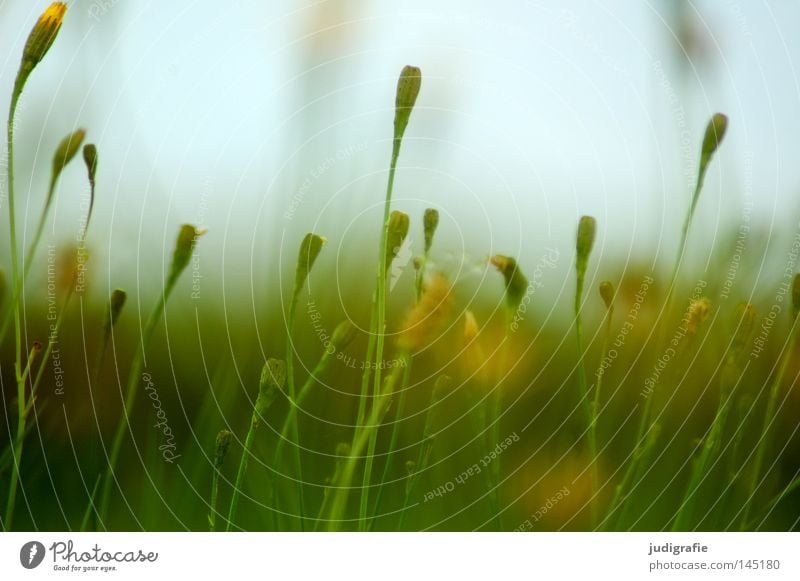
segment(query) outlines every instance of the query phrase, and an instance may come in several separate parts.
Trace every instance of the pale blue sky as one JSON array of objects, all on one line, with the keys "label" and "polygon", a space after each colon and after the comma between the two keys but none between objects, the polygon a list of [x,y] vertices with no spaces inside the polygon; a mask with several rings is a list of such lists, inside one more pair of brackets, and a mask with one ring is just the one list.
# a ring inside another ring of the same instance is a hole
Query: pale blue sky
[{"label": "pale blue sky", "polygon": [[[398,206],[417,216],[426,205],[439,206],[454,255],[520,254],[546,245],[569,249],[578,215],[592,213],[600,221],[600,248],[623,256],[655,248],[663,238],[671,256],[676,231],[687,203],[703,125],[712,111],[725,111],[731,118],[730,134],[711,172],[698,214],[698,235],[709,242],[724,225],[740,221],[742,200],[752,201],[754,215],[791,234],[800,218],[800,91],[798,87],[800,4],[788,0],[687,2],[691,28],[704,56],[689,66],[676,60],[675,27],[666,1],[619,0],[603,1],[364,0],[313,2],[112,1],[72,2],[60,39],[30,83],[19,123],[21,176],[35,163],[31,216],[36,216],[53,144],[75,125],[86,126],[101,153],[101,178],[94,237],[103,241],[114,230],[113,244],[96,253],[162,253],[180,222],[199,221],[211,229],[205,252],[249,266],[251,250],[313,228],[341,241],[363,227],[375,232],[390,144],[394,82],[406,62],[422,67],[425,83],[404,144],[396,191]],[[47,2],[0,0],[0,75],[4,110],[25,35]],[[77,222],[77,208],[62,190],[56,228],[67,237]],[[65,174],[64,190],[85,188],[83,169]]]}]

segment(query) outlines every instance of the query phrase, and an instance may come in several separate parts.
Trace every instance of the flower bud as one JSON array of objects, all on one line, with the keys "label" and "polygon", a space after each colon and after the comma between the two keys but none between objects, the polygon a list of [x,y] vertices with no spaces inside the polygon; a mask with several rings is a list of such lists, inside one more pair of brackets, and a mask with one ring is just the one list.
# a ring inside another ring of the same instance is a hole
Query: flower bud
[{"label": "flower bud", "polygon": [[424,244],[425,242],[424,250],[426,255],[429,253],[432,246],[433,239],[439,222],[439,211],[430,208],[425,210],[423,219],[424,233]]},{"label": "flower bud", "polygon": [[61,27],[67,8],[66,4],[62,2],[54,2],[44,11],[30,32],[23,51],[21,64],[16,83],[16,91],[20,94],[28,76],[45,56],[54,42]]},{"label": "flower bud", "polygon": [[392,262],[399,252],[408,234],[410,223],[410,219],[408,215],[402,212],[396,210],[391,212],[387,229],[387,241],[385,263],[385,274],[387,274]]},{"label": "flower bud", "polygon": [[409,121],[410,117],[412,111],[421,88],[421,70],[417,67],[407,65],[402,69],[397,83],[395,113],[394,125],[395,153],[399,152],[399,146]]},{"label": "flower bud", "polygon": [[110,296],[108,317],[107,322],[107,329],[111,329],[116,323],[127,300],[127,293],[123,290],[119,289],[115,289]]},{"label": "flower bud", "polygon": [[584,271],[594,244],[596,229],[596,219],[590,216],[581,216],[579,223],[576,242],[577,261],[580,269],[582,264]]},{"label": "flower bud", "polygon": [[168,286],[173,285],[190,262],[196,243],[197,239],[205,233],[205,229],[199,229],[192,225],[184,224],[180,228],[175,247],[168,280]]},{"label": "flower bud", "polygon": [[97,147],[93,144],[86,144],[83,149],[83,158],[87,169],[89,182],[93,189],[94,187],[98,160],[97,153]]},{"label": "flower bud", "polygon": [[348,319],[339,323],[334,330],[332,334],[331,343],[335,351],[340,351],[346,348],[358,335],[358,328]]},{"label": "flower bud", "polygon": [[728,118],[724,114],[716,113],[712,117],[707,126],[703,141],[701,153],[701,169],[707,165],[711,158],[718,148],[722,141],[726,132],[728,124]]},{"label": "flower bud", "polygon": [[256,410],[259,415],[263,414],[270,406],[274,401],[280,391],[282,391],[285,384],[286,376],[286,368],[285,364],[282,360],[274,359],[268,359],[262,370],[259,386],[259,394],[256,403]]},{"label": "flower bud", "polygon": [[326,238],[309,232],[304,238],[301,244],[297,262],[294,291],[295,298],[301,292],[306,280],[312,269],[316,260],[320,253],[322,248],[326,242]]},{"label": "flower bud", "polygon": [[518,267],[516,260],[512,257],[500,255],[495,255],[490,259],[491,264],[503,275],[506,288],[505,294],[507,307],[508,311],[515,311],[519,306],[527,291],[528,286],[528,282]]},{"label": "flower bud", "polygon": [[73,159],[80,149],[86,134],[85,130],[79,129],[64,137],[59,144],[55,152],[52,162],[52,168],[50,190],[48,199],[45,203],[50,204],[55,184],[60,176],[65,166]]},{"label": "flower bud", "polygon": [[608,281],[605,281],[599,284],[599,292],[601,297],[606,305],[607,309],[611,309],[613,305],[614,291],[612,283]]},{"label": "flower bud", "polygon": [[216,468],[221,468],[223,464],[233,437],[233,433],[227,430],[221,430],[216,437],[215,450],[215,455],[214,460]]}]

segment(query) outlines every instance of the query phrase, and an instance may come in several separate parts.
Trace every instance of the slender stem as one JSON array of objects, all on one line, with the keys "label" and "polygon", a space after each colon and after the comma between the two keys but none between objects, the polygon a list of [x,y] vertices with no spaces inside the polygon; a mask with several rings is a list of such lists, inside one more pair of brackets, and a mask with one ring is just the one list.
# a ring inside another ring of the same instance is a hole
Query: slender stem
[{"label": "slender stem", "polygon": [[238,502],[244,478],[247,468],[253,445],[256,432],[260,422],[260,419],[257,411],[254,406],[254,409],[244,446],[238,469],[234,487],[231,498],[229,511],[226,528],[226,532],[230,531],[235,517],[238,506]]},{"label": "slender stem", "polygon": [[797,318],[795,318],[790,329],[790,340],[786,350],[783,354],[778,374],[772,383],[768,397],[763,423],[757,445],[755,458],[748,485],[747,492],[740,530],[745,530],[744,528],[748,522],[756,489],[760,486],[759,479],[767,446],[768,433],[774,419],[778,397],[778,393],[791,360],[797,344]]},{"label": "slender stem", "polygon": [[359,427],[350,452],[336,481],[332,483],[335,488],[326,498],[320,511],[319,521],[327,510],[328,514],[328,530],[333,531],[337,530],[346,507],[356,467],[373,433],[379,429],[383,417],[390,402],[397,376],[397,367],[387,378],[382,391],[376,399],[366,423]]},{"label": "slender stem", "polygon": [[168,282],[155,307],[149,317],[144,328],[141,342],[138,347],[129,372],[123,413],[119,420],[112,444],[103,484],[100,505],[100,520],[105,521],[109,504],[112,482],[117,480],[115,472],[126,430],[129,425],[129,419],[132,414],[139,388],[141,371],[146,353],[156,326],[162,315],[168,298],[174,287],[174,282]]},{"label": "slender stem", "polygon": [[[657,354],[661,352],[666,340],[666,331],[665,320],[669,315],[676,285],[688,241],[688,237],[694,213],[704,181],[705,173],[705,168],[701,168],[693,196],[682,227],[678,250],[669,281],[664,305],[655,322],[658,327]],[[634,452],[633,457],[627,467],[620,484],[616,488],[614,497],[609,507],[607,518],[611,516],[621,499],[628,482],[632,479],[633,474],[638,472],[638,464],[646,454]],[[652,393],[647,396],[634,441],[636,447],[638,448],[647,443],[643,441],[650,427],[654,394]]]},{"label": "slender stem", "polygon": [[[602,367],[602,359],[596,375],[596,381],[594,391],[594,396],[590,408],[591,415],[589,428],[590,434],[589,440],[594,443],[595,452],[597,449],[597,425],[599,417],[600,397],[605,370]],[[591,475],[593,495],[591,510],[592,510],[592,527],[596,526],[598,517],[598,500],[596,497],[599,492],[599,479],[597,461],[598,459],[596,455],[592,458],[591,469]],[[606,357],[610,340],[612,320],[613,318],[613,305],[607,311],[605,317],[605,328],[601,351],[601,359]]]},{"label": "slender stem", "polygon": [[388,479],[394,453],[400,430],[400,424],[403,419],[407,394],[409,387],[411,373],[412,361],[411,357],[405,352],[401,357],[403,364],[403,374],[393,427],[391,432],[390,441],[377,495],[371,517],[370,516],[368,529],[371,531],[374,527],[375,519],[379,511]]},{"label": "slender stem", "polygon": [[[483,414],[483,431],[492,441],[483,440],[487,457],[493,446],[500,442],[500,418],[502,407],[502,379],[501,374],[508,369],[507,363],[511,332],[511,325],[514,314],[508,311],[504,337],[498,357],[498,366],[496,370],[497,380],[494,390],[490,397],[491,407],[491,429],[485,414],[485,410],[481,410]],[[489,470],[490,478],[489,482],[490,490],[490,499],[493,515],[498,531],[503,531],[503,521],[500,509],[499,493],[500,479],[500,456],[493,459]]]},{"label": "slender stem", "polygon": [[[400,139],[395,139],[390,164],[384,208],[383,224],[379,254],[379,262],[375,300],[375,327],[374,331],[376,339],[374,360],[375,364],[372,394],[375,398],[381,391],[382,368],[385,339],[386,315],[386,279],[388,267],[387,259],[389,223],[391,211],[391,203],[397,162],[401,143]],[[369,500],[369,487],[374,459],[369,455],[366,459],[362,483],[359,517],[359,530],[365,530]],[[369,449],[374,452],[378,431],[374,430],[370,434]]]},{"label": "slender stem", "polygon": [[[22,458],[26,419],[24,412],[26,406],[24,385],[21,381],[21,350],[22,346],[19,302],[17,298],[9,303],[14,312],[15,340],[15,377],[17,385],[18,409],[18,420],[7,502],[4,520],[4,529],[9,532],[12,528],[19,474],[19,468]],[[12,272],[12,284],[16,289],[20,279],[19,272],[16,227],[14,185],[14,127],[17,105],[25,82],[18,77],[10,104],[7,125],[8,177],[9,229]]]},{"label": "slender stem", "polygon": [[[589,462],[592,467],[591,484],[591,497],[593,498],[597,491],[597,483],[596,466],[597,452],[596,433],[593,428],[594,420],[594,415],[590,401],[591,395],[588,390],[585,363],[585,349],[583,339],[582,308],[585,274],[585,268],[578,266],[577,271],[574,311],[576,332],[576,344],[578,356],[578,370],[579,392],[587,423],[587,437],[589,452]],[[592,515],[592,523],[596,519]]]},{"label": "slender stem", "polygon": [[[305,503],[304,484],[302,468],[301,447],[298,423],[292,420],[289,424],[293,443],[292,447],[294,467],[296,471],[295,486],[299,508],[300,531],[305,531]],[[287,388],[289,398],[293,403],[296,398],[294,375],[294,355],[293,330],[299,294],[300,289],[294,289],[293,296],[289,309],[287,338],[286,359]],[[292,406],[290,413],[295,410]]]},{"label": "slender stem", "polygon": [[427,467],[430,457],[433,445],[434,438],[432,422],[433,415],[431,409],[435,402],[435,392],[432,390],[430,402],[426,412],[423,434],[423,440],[421,444],[414,470],[406,487],[403,507],[397,529],[402,531],[411,498],[420,479],[420,475]]},{"label": "slender stem", "polygon": [[[332,354],[326,350],[321,357],[311,374],[306,380],[297,395],[296,399],[289,399],[290,408],[282,426],[279,439],[274,453],[272,465],[274,470],[279,470],[282,460],[284,447],[289,439],[291,433],[295,433],[292,424],[296,426],[298,411],[311,393],[315,382],[324,372],[332,360]],[[275,483],[273,483],[271,492],[273,499],[272,513],[273,515],[273,524],[276,531],[278,527],[277,517],[277,507],[275,501],[277,494]]]},{"label": "slender stem", "polygon": [[96,510],[95,503],[96,495],[98,491],[102,476],[103,475],[98,475],[95,482],[88,504],[84,512],[80,527],[80,532],[86,532],[88,529],[92,514]]}]

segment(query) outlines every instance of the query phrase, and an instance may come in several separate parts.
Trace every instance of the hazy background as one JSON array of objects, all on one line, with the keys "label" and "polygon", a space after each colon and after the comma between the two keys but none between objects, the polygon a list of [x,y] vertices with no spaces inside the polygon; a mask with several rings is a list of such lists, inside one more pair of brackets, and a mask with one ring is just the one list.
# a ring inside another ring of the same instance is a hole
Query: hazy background
[{"label": "hazy background", "polygon": [[[752,205],[752,216],[774,232],[792,228],[798,215],[796,197],[800,183],[800,92],[795,67],[800,51],[800,5],[793,1],[513,1],[500,4],[475,1],[170,2],[72,1],[60,38],[30,82],[19,115],[18,189],[31,223],[37,218],[54,145],[75,126],[87,127],[101,154],[97,208],[90,236],[93,276],[107,287],[138,283],[156,289],[142,274],[161,271],[156,259],[168,255],[178,223],[193,222],[210,229],[201,246],[205,285],[217,285],[222,275],[252,275],[226,288],[228,298],[268,276],[264,268],[270,259],[293,257],[300,234],[313,228],[333,241],[338,268],[350,268],[348,250],[374,239],[386,180],[396,75],[405,63],[421,66],[424,86],[406,137],[396,189],[397,206],[416,218],[427,205],[442,210],[442,267],[459,277],[483,268],[483,258],[496,251],[519,256],[531,269],[546,246],[569,252],[578,215],[590,213],[600,221],[598,251],[615,259],[671,260],[678,228],[690,196],[702,130],[711,112],[724,111],[732,118],[727,141],[709,176],[697,220],[695,255],[706,259],[719,235],[743,220],[743,204]],[[1,107],[5,109],[26,34],[47,2],[0,1]],[[64,175],[53,230],[56,241],[73,238],[79,223],[79,194],[86,190],[84,169],[77,164]]]}]

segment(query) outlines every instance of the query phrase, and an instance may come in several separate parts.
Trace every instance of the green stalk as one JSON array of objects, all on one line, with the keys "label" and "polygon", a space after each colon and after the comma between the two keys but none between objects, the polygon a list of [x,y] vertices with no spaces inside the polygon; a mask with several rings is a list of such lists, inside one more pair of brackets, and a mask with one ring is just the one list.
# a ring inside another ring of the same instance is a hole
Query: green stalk
[{"label": "green stalk", "polygon": [[105,521],[110,500],[112,482],[117,480],[115,472],[126,430],[136,402],[145,355],[148,350],[153,333],[163,314],[168,299],[174,289],[178,279],[190,260],[197,240],[204,232],[191,225],[186,224],[181,226],[176,244],[169,275],[158,301],[147,320],[129,372],[124,403],[123,413],[119,420],[112,444],[102,488],[99,517],[101,521]]},{"label": "green stalk", "polygon": [[372,531],[375,522],[375,518],[379,511],[388,479],[393,456],[399,435],[399,425],[403,418],[407,393],[409,386],[411,374],[412,360],[409,354],[403,353],[400,358],[403,363],[403,374],[394,423],[392,429],[389,446],[387,452],[379,487],[372,514],[369,520],[368,530]]},{"label": "green stalk", "polygon": [[701,452],[694,464],[690,478],[677,515],[672,528],[673,531],[682,531],[688,529],[698,488],[707,475],[709,462],[717,453],[727,420],[733,401],[733,393],[740,378],[740,360],[750,337],[755,319],[755,312],[751,305],[745,305],[736,320],[733,338],[721,376],[720,397],[718,408],[711,426],[704,440]]},{"label": "green stalk", "polygon": [[[665,342],[666,328],[664,324],[664,318],[669,316],[675,288],[687,245],[689,233],[696,207],[700,197],[709,164],[725,135],[728,121],[725,115],[718,113],[713,116],[707,125],[701,149],[701,153],[697,179],[691,202],[682,227],[678,250],[669,281],[664,306],[656,322],[659,327],[657,347],[657,355],[661,350]],[[649,429],[654,396],[652,392],[646,399],[634,441],[638,447],[643,444],[646,433]],[[626,485],[634,473],[638,471],[638,463],[645,454],[634,454],[623,476],[622,485]],[[614,511],[624,492],[624,487],[617,486],[607,517]]]},{"label": "green stalk", "polygon": [[[18,261],[19,253],[17,242],[16,226],[14,164],[14,126],[18,104],[28,79],[36,67],[44,58],[52,46],[59,32],[66,10],[65,3],[52,3],[41,15],[29,34],[24,47],[20,64],[15,80],[10,101],[7,123],[8,175],[9,224],[9,234],[12,269],[12,285],[15,290],[22,285]],[[18,405],[18,421],[8,495],[3,528],[8,531],[12,529],[16,495],[23,449],[23,440],[26,433],[26,416],[25,386],[22,380],[22,343],[20,306],[18,298],[9,303],[14,313],[15,343],[15,377],[17,385]]]},{"label": "green stalk", "polygon": [[[371,324],[371,336],[376,336],[374,360],[375,364],[372,395],[376,398],[380,392],[382,383],[382,367],[385,338],[386,316],[386,280],[390,260],[389,255],[394,249],[389,248],[391,205],[396,169],[403,138],[412,111],[421,87],[421,73],[419,67],[407,66],[402,69],[397,85],[395,105],[394,136],[384,206],[383,223],[379,254],[379,265],[377,274],[374,312],[375,316],[374,329]],[[369,487],[374,458],[367,456],[362,482],[359,530],[365,530],[369,501]],[[374,451],[377,435],[377,429],[370,434],[369,448]],[[365,376],[368,383],[368,371]],[[367,363],[374,359],[368,358]]]},{"label": "green stalk", "polygon": [[[288,396],[291,402],[295,402],[296,394],[294,376],[294,354],[293,331],[299,297],[304,287],[309,274],[327,239],[310,232],[304,238],[301,244],[296,268],[295,279],[287,320],[286,365]],[[301,532],[305,527],[305,501],[304,484],[302,472],[301,446],[298,426],[295,420],[296,415],[292,415],[292,421],[288,422],[294,444],[293,449],[294,466],[296,473],[297,491]]]},{"label": "green stalk", "polygon": [[218,433],[216,440],[214,463],[214,470],[212,478],[210,505],[210,510],[208,518],[209,522],[209,529],[212,533],[216,530],[217,504],[219,488],[219,481],[220,475],[229,446],[233,436],[232,432],[227,430],[223,430]]},{"label": "green stalk", "polygon": [[238,506],[238,502],[252,450],[256,432],[263,416],[285,384],[286,376],[286,368],[284,362],[270,358],[265,364],[261,374],[261,379],[259,385],[259,392],[255,404],[238,469],[234,487],[231,498],[226,528],[226,533],[231,530]]},{"label": "green stalk", "polygon": [[[585,278],[589,257],[593,247],[596,230],[596,220],[590,216],[582,216],[579,222],[576,245],[576,288],[574,304],[574,311],[576,334],[576,344],[578,356],[578,371],[579,393],[586,417],[587,425],[587,436],[590,464],[592,468],[591,496],[593,499],[597,492],[596,464],[597,454],[596,432],[593,428],[595,419],[590,401],[591,395],[588,388],[585,361],[585,350],[583,338],[582,311],[584,286]],[[592,519],[593,524],[595,519],[593,514]]]},{"label": "green stalk", "polygon": [[[614,291],[610,282],[605,281],[599,286],[600,293],[606,305],[605,322],[605,329],[603,335],[601,351],[601,363],[596,374],[596,381],[593,400],[590,409],[591,414],[589,428],[590,432],[589,441],[593,442],[596,450],[597,442],[597,426],[599,418],[600,397],[605,370],[602,369],[602,359],[606,357],[612,329],[611,329],[614,311],[613,301]],[[598,516],[598,501],[596,497],[599,492],[599,479],[596,455],[591,462],[591,476],[593,495],[591,510],[592,514],[592,526],[596,527]]]},{"label": "green stalk", "polygon": [[[14,317],[15,341],[15,375],[17,386],[18,410],[18,422],[15,440],[13,458],[7,503],[4,520],[4,530],[8,531],[12,529],[14,511],[19,474],[19,466],[22,458],[23,446],[22,441],[26,432],[24,412],[25,404],[25,394],[24,385],[21,381],[22,370],[21,361],[21,332],[20,311],[18,301],[12,300],[8,307],[13,309]],[[20,279],[19,275],[18,254],[16,231],[14,183],[14,121],[16,110],[22,87],[20,87],[12,96],[7,127],[8,171],[8,182],[9,226],[11,261],[12,265],[11,272],[12,286],[16,288]]]},{"label": "green stalk", "polygon": [[438,378],[432,391],[429,405],[426,411],[423,433],[423,438],[413,472],[410,474],[405,493],[403,507],[397,529],[402,532],[411,498],[416,489],[421,474],[428,466],[434,442],[435,435],[434,430],[434,415],[431,410],[441,399],[445,390],[449,389],[451,382],[451,378],[447,376],[443,375]]},{"label": "green stalk", "polygon": [[[327,369],[334,358],[335,354],[344,350],[356,337],[357,329],[350,321],[346,320],[339,324],[334,331],[331,338],[330,345],[327,345],[321,357],[299,391],[295,399],[289,398],[289,411],[282,426],[274,454],[272,465],[276,471],[281,465],[284,447],[289,439],[291,433],[295,433],[297,426],[297,419],[298,411],[311,393],[315,383]],[[275,503],[273,501],[273,515],[277,515]],[[276,494],[274,485],[272,491],[274,501]],[[277,521],[274,526],[277,530]]]},{"label": "green stalk", "polygon": [[[787,371],[797,344],[797,316],[795,315],[790,331],[789,345],[782,355],[779,371],[771,386],[767,401],[764,418],[757,445],[755,458],[747,488],[747,494],[740,529],[744,531],[750,515],[756,490],[760,486],[759,479],[767,446],[767,437],[774,418],[778,399],[778,393]],[[796,276],[795,281],[799,280]]]},{"label": "green stalk", "polygon": [[[358,432],[354,439],[354,443],[337,479],[331,485],[336,488],[327,495],[320,511],[319,523],[327,510],[327,527],[329,531],[336,531],[346,508],[351,486],[357,465],[374,432],[377,432],[381,425],[383,417],[390,403],[397,377],[397,367],[387,377],[383,389],[376,399],[371,409],[370,415],[365,424],[357,428]],[[361,520],[359,520],[359,528],[361,525]]]}]

